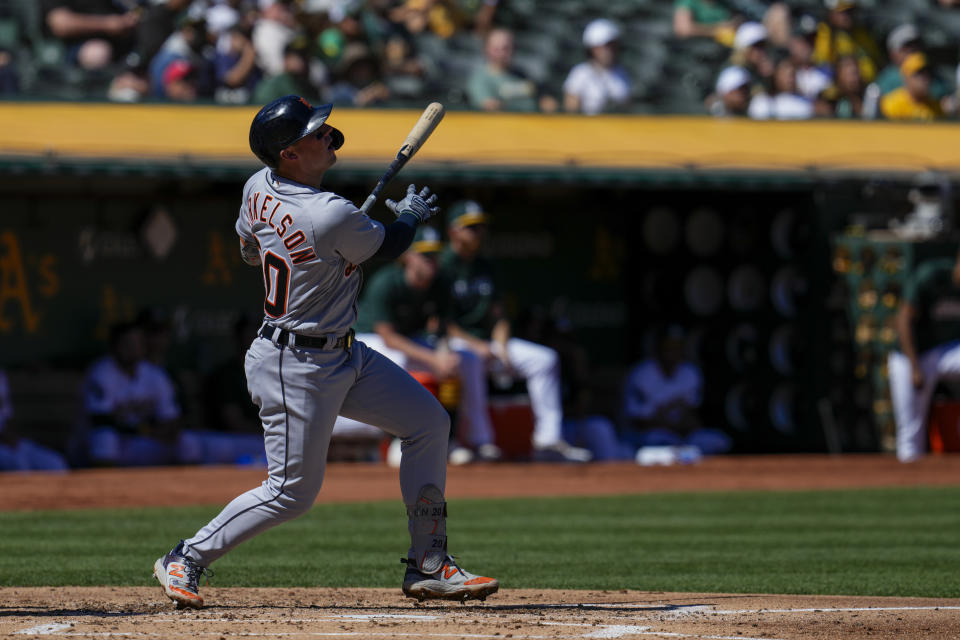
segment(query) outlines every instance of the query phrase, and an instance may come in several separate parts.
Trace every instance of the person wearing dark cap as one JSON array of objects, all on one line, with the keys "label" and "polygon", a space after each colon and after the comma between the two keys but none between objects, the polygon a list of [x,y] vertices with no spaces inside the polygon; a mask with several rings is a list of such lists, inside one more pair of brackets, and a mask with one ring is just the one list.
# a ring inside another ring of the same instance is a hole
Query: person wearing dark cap
[{"label": "person wearing dark cap", "polygon": [[[447,221],[449,243],[440,259],[441,275],[451,288],[452,297],[449,330],[451,347],[468,348],[484,360],[495,379],[517,377],[525,379],[535,420],[532,446],[534,460],[551,461],[586,462],[592,458],[590,451],[570,445],[562,437],[562,409],[559,358],[553,349],[511,336],[510,321],[504,316],[494,265],[480,253],[490,219],[478,202],[468,200],[455,203],[449,211]],[[492,441],[493,433],[484,433],[485,425],[471,424],[469,438],[476,443]]]},{"label": "person wearing dark cap", "polygon": [[368,107],[383,103],[390,97],[390,89],[382,80],[381,61],[367,45],[357,42],[347,44],[338,62],[334,82],[330,89],[330,99],[333,104],[357,107]]},{"label": "person wearing dark cap", "polygon": [[213,95],[213,65],[207,50],[207,36],[205,22],[188,14],[180,18],[177,30],[166,40],[161,48],[149,63],[148,72],[151,97],[186,102]]},{"label": "person wearing dark cap", "polygon": [[814,64],[813,59],[813,50],[817,24],[814,17],[807,15],[803,15],[797,21],[797,25],[790,38],[787,47],[788,55],[796,67],[796,77],[797,87],[800,93],[809,99],[814,100],[831,84],[830,74],[823,68]]},{"label": "person wearing dark cap", "polygon": [[125,322],[111,328],[108,353],[94,362],[88,370],[82,386],[83,422],[90,462],[95,465],[119,466],[154,465],[181,462],[181,451],[191,449],[190,443],[183,440],[181,424],[182,410],[176,398],[175,387],[167,372],[146,359],[146,345],[143,327],[137,323]]}]

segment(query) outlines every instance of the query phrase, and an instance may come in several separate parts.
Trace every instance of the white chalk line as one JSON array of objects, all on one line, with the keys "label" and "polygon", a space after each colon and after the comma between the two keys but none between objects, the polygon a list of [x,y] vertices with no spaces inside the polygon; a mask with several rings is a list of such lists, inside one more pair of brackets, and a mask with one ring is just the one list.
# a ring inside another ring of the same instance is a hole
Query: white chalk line
[{"label": "white chalk line", "polygon": [[814,608],[792,609],[756,609],[734,610],[709,610],[705,613],[721,615],[735,615],[757,613],[804,613],[861,612],[884,611],[915,611],[948,610],[960,610],[960,606],[902,606],[900,607],[860,607],[838,608]]},{"label": "white chalk line", "polygon": [[[467,638],[482,640],[502,640],[503,634],[426,633],[378,632],[359,631],[355,632],[346,631],[336,632],[189,632],[190,636],[243,637],[368,637]],[[742,636],[726,636],[680,633],[649,630],[649,627],[637,627],[629,625],[616,625],[585,635],[575,635],[555,636],[518,634],[514,633],[512,637],[518,640],[543,640],[549,638],[557,640],[582,640],[586,638],[613,639],[640,635],[644,636],[709,640],[780,640],[775,638],[769,638]],[[137,632],[67,632],[54,634],[59,637],[169,637],[171,633]]]},{"label": "white chalk line", "polygon": [[588,638],[621,638],[627,636],[647,636],[673,638],[681,638],[707,640],[781,640],[776,638],[755,637],[745,636],[729,636],[694,634],[672,632],[645,630],[650,628],[640,627],[634,627],[626,625],[621,628],[614,628],[602,630],[581,637]]},{"label": "white chalk line", "polygon": [[72,627],[72,623],[53,623],[49,624],[39,625],[14,632],[15,634],[30,635],[50,635]]},{"label": "white chalk line", "polygon": [[427,614],[422,615],[414,614],[335,614],[325,617],[303,618],[241,618],[221,616],[217,617],[200,614],[195,617],[181,617],[177,616],[159,617],[142,617],[138,619],[153,622],[164,622],[201,621],[233,623],[251,622],[276,624],[293,623],[308,623],[346,621],[352,620],[356,621],[397,620],[413,620],[428,621],[441,620],[442,616]]},{"label": "white chalk line", "polygon": [[[692,638],[697,638],[715,640],[781,640],[774,638],[752,637],[743,635],[733,636],[708,635],[697,633],[692,634],[688,633],[672,632],[655,630],[649,626],[625,625],[600,625],[599,629],[582,636],[576,636],[583,638],[619,638],[639,635],[665,637]],[[548,622],[541,622],[542,626],[597,626],[592,624],[578,623]]]},{"label": "white chalk line", "polygon": [[540,609],[578,609],[584,607],[595,607],[599,609],[648,609],[651,611],[666,611],[676,609],[696,609],[704,605],[689,605],[691,606],[680,605],[636,604],[631,602],[579,602],[577,603],[545,604],[529,605],[532,607],[536,607]]},{"label": "white chalk line", "polygon": [[[314,637],[399,637],[464,638],[493,639],[502,640],[503,636],[494,634],[432,633],[422,633],[350,631],[332,632],[309,632],[305,631],[291,632],[191,632],[177,635],[229,637],[289,637],[293,636]],[[167,638],[172,634],[168,632],[78,632],[55,633],[56,637],[154,637]],[[556,636],[532,635],[516,635],[512,637],[522,640],[535,640],[549,638],[556,638]],[[567,640],[580,639],[584,636],[565,636]],[[735,640],[752,640],[742,637]]]},{"label": "white chalk line", "polygon": [[[214,632],[201,632],[191,631],[190,635],[200,636],[261,637],[346,637],[365,636],[497,639],[502,638],[502,634],[426,633],[379,632],[360,631],[320,632],[299,631],[281,632],[226,632],[222,630]],[[577,640],[586,638],[615,639],[630,636],[645,636],[679,638],[695,638],[705,640],[779,640],[772,638],[755,638],[743,636],[727,636],[679,633],[653,630],[648,626],[624,625],[603,625],[599,628],[587,634],[561,636],[569,640]],[[18,631],[17,634],[54,635],[61,637],[163,637],[170,635],[170,632],[86,632],[80,631],[60,632],[74,626],[73,623],[44,625]],[[597,626],[593,624],[540,622],[544,626]],[[536,640],[549,637],[541,635],[513,634],[519,640]],[[227,621],[206,617],[203,621]],[[265,623],[265,620],[252,620],[257,623]],[[352,618],[347,615],[340,620]],[[332,621],[328,619],[316,621]]]}]

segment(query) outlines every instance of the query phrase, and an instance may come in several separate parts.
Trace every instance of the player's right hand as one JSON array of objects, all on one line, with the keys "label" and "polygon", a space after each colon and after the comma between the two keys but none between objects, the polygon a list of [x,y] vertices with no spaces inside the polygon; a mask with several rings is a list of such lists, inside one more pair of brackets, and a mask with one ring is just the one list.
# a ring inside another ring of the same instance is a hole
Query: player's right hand
[{"label": "player's right hand", "polygon": [[454,377],[459,374],[460,356],[456,353],[448,351],[438,351],[434,353],[433,364],[434,372],[438,379],[442,380]]},{"label": "player's right hand", "polygon": [[925,378],[923,373],[921,369],[917,368],[912,368],[912,383],[915,389],[919,389],[923,387],[925,382]]},{"label": "player's right hand", "polygon": [[431,217],[439,214],[439,207],[435,206],[437,201],[437,194],[431,194],[430,189],[425,186],[417,195],[415,184],[410,184],[407,189],[407,193],[405,197],[398,202],[389,199],[385,200],[385,204],[398,218],[401,213],[410,213],[418,218],[420,224],[424,223]]}]

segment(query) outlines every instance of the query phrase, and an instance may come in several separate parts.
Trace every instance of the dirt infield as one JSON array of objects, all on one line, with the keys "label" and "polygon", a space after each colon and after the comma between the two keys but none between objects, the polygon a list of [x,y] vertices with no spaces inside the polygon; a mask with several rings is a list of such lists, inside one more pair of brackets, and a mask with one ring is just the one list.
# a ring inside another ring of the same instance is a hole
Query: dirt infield
[{"label": "dirt infield", "polygon": [[[9,638],[248,638],[455,638],[488,639],[696,638],[716,640],[883,639],[960,639],[960,599],[703,594],[620,591],[561,591],[504,589],[482,604],[418,603],[403,598],[398,589],[275,589],[203,588],[208,607],[200,611],[176,611],[158,588],[0,588],[0,637]],[[493,465],[450,468],[448,482],[448,498],[642,493],[666,491],[808,489],[896,486],[960,485],[960,456],[932,457],[910,465],[901,465],[888,455],[723,457],[687,467],[640,467],[633,465]],[[263,469],[210,468],[75,471],[69,474],[0,474],[0,510],[14,510],[224,503],[264,479]],[[333,464],[328,470],[320,502],[398,499],[397,471],[381,465]]]},{"label": "dirt infield", "polygon": [[205,589],[209,606],[201,611],[175,611],[156,588],[9,588],[0,590],[0,636],[14,638],[52,638],[65,637],[190,639],[207,637],[225,640],[239,637],[300,639],[315,638],[411,638],[530,639],[659,638],[760,640],[879,639],[954,639],[960,637],[960,602],[930,599],[653,593],[643,592],[508,590],[490,597],[485,604],[431,603],[420,605],[400,597],[399,590],[353,589]]},{"label": "dirt infield", "polygon": [[[690,466],[642,467],[629,463],[577,465],[525,464],[473,465],[448,469],[447,498],[625,494],[671,491],[812,489],[896,486],[926,486],[960,485],[960,455],[930,457],[911,464],[901,464],[889,455],[849,455],[845,456],[787,455],[783,456],[732,456],[711,458]],[[45,509],[224,504],[237,495],[259,484],[265,477],[264,469],[228,467],[182,467],[142,469],[86,470],[63,474],[32,474],[0,473],[0,511]],[[396,469],[375,464],[329,464],[318,502],[400,499]]]}]

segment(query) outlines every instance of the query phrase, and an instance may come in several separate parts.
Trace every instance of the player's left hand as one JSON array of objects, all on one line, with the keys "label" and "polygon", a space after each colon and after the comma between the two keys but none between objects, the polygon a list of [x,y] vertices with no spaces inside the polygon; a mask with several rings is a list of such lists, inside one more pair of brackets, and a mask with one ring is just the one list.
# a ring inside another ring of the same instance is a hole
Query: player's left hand
[{"label": "player's left hand", "polygon": [[438,215],[440,210],[438,206],[435,206],[437,201],[437,194],[431,194],[430,189],[425,186],[417,195],[415,184],[410,184],[407,189],[406,196],[398,202],[389,199],[385,200],[385,204],[398,218],[401,213],[410,213],[417,217],[421,224],[425,222],[431,217]]}]

